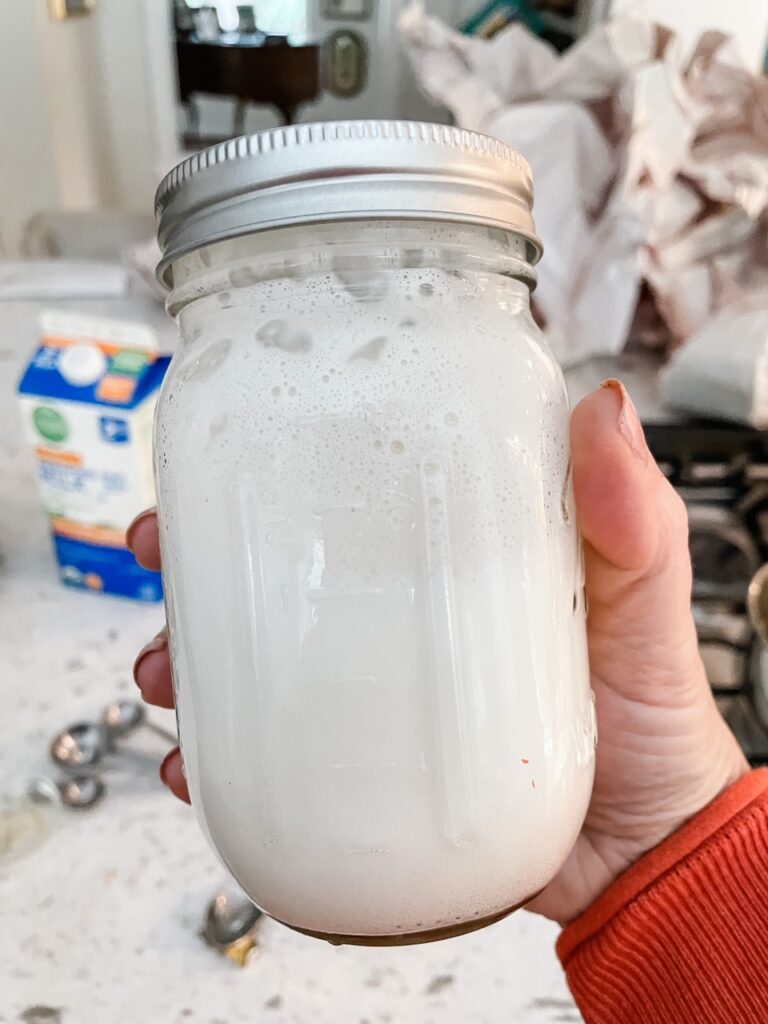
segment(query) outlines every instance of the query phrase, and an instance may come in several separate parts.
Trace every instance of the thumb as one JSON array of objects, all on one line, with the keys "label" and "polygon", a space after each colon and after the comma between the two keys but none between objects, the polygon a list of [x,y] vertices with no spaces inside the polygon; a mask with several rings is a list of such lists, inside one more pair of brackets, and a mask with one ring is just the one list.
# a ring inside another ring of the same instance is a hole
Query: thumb
[{"label": "thumb", "polygon": [[[691,571],[687,537],[687,517],[684,504],[651,458],[636,410],[621,382],[611,379],[574,409],[571,430],[574,492],[585,549],[591,656],[599,671],[615,680],[637,678],[637,673],[627,672],[629,659],[652,662],[659,670],[668,665],[671,678],[706,687],[690,606]],[[650,672],[648,678],[660,681],[664,672]]]},{"label": "thumb", "polygon": [[657,557],[663,526],[661,519],[668,514],[680,519],[685,510],[673,507],[680,501],[651,457],[635,407],[621,382],[612,378],[582,401],[573,412],[571,429],[574,487],[582,536],[606,561],[625,571],[646,571]]}]

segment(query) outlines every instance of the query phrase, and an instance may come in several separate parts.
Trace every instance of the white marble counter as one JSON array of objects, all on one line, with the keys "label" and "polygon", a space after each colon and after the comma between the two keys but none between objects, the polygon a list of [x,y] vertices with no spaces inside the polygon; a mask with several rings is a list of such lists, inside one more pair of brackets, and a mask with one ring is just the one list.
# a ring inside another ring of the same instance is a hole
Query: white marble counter
[{"label": "white marble counter", "polygon": [[[554,953],[556,927],[525,912],[478,933],[437,944],[386,951],[331,947],[266,920],[261,930],[261,954],[242,971],[206,947],[198,935],[206,902],[225,875],[202,839],[190,810],[173,800],[151,773],[114,775],[108,797],[95,810],[63,816],[35,852],[12,863],[0,863],[0,1022],[35,1024],[295,1024],[563,1024],[580,1021]],[[35,310],[20,304],[0,305],[0,771],[0,794],[21,791],[29,776],[47,770],[46,749],[49,738],[69,721],[94,715],[104,703],[120,695],[134,695],[130,666],[140,644],[160,626],[161,610],[72,591],[59,584],[36,491],[31,456],[20,443],[13,390],[18,373],[34,341]]]}]

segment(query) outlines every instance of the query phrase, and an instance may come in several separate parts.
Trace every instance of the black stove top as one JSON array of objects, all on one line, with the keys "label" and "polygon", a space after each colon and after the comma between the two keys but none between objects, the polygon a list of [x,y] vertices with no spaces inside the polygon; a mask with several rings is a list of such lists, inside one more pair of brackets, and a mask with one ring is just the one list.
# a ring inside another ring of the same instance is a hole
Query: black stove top
[{"label": "black stove top", "polygon": [[615,356],[599,356],[565,370],[572,405],[608,377],[619,377],[626,384],[643,422],[648,442],[659,464],[687,504],[690,521],[690,545],[694,571],[693,606],[702,657],[719,706],[753,764],[768,764],[768,657],[751,626],[746,607],[747,588],[755,571],[768,560],[768,433],[717,421],[683,419],[661,403],[657,384],[660,356],[637,347]]},{"label": "black stove top", "polygon": [[756,570],[768,560],[768,434],[740,426],[701,421],[646,423],[647,441],[661,468],[687,503],[690,523],[690,546],[694,572],[693,608],[703,660],[720,708],[753,764],[768,764],[768,697],[759,671],[761,645],[750,623],[746,606],[747,587]]}]

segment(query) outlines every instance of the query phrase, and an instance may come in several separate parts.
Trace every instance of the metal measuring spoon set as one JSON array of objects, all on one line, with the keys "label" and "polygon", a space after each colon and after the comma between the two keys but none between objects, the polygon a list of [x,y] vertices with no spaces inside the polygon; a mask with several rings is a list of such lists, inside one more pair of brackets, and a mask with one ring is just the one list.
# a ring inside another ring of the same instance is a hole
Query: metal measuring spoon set
[{"label": "metal measuring spoon set", "polygon": [[[109,704],[102,711],[98,721],[81,721],[74,723],[54,737],[49,748],[50,758],[60,771],[60,778],[39,777],[31,780],[28,787],[28,795],[35,803],[60,805],[75,810],[83,810],[95,806],[106,794],[106,786],[103,776],[127,749],[122,745],[140,730],[148,730],[173,747],[179,742],[176,734],[148,720],[143,705],[137,701],[121,700]],[[228,883],[210,899],[201,936],[207,944],[239,966],[244,966],[257,948],[256,927],[263,915],[234,884]],[[133,756],[148,757],[135,750]]]},{"label": "metal measuring spoon set", "polygon": [[[123,743],[140,730],[149,730],[172,746],[178,742],[176,734],[147,720],[144,707],[138,701],[120,700],[109,704],[103,710],[98,721],[78,721],[55,736],[49,747],[50,758],[62,774],[59,779],[37,778],[32,780],[29,787],[30,796],[40,802],[57,802],[66,807],[77,810],[87,809],[95,805],[107,793],[103,773],[116,765],[117,758],[125,751]],[[133,756],[145,756],[133,750]]]}]

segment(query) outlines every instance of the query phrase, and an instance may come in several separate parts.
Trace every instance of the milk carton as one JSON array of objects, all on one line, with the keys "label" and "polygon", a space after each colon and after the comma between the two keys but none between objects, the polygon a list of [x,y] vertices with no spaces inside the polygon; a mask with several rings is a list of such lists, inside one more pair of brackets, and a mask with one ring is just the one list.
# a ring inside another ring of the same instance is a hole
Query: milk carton
[{"label": "milk carton", "polygon": [[44,507],[48,516],[62,581],[71,586],[153,602],[162,598],[160,574],[141,569],[126,546],[126,529],[136,514],[154,503],[152,464],[152,422],[156,396],[170,358],[159,355],[156,333],[145,324],[52,310],[42,315],[42,342],[27,367],[19,384],[19,398],[25,433],[33,449]]}]

